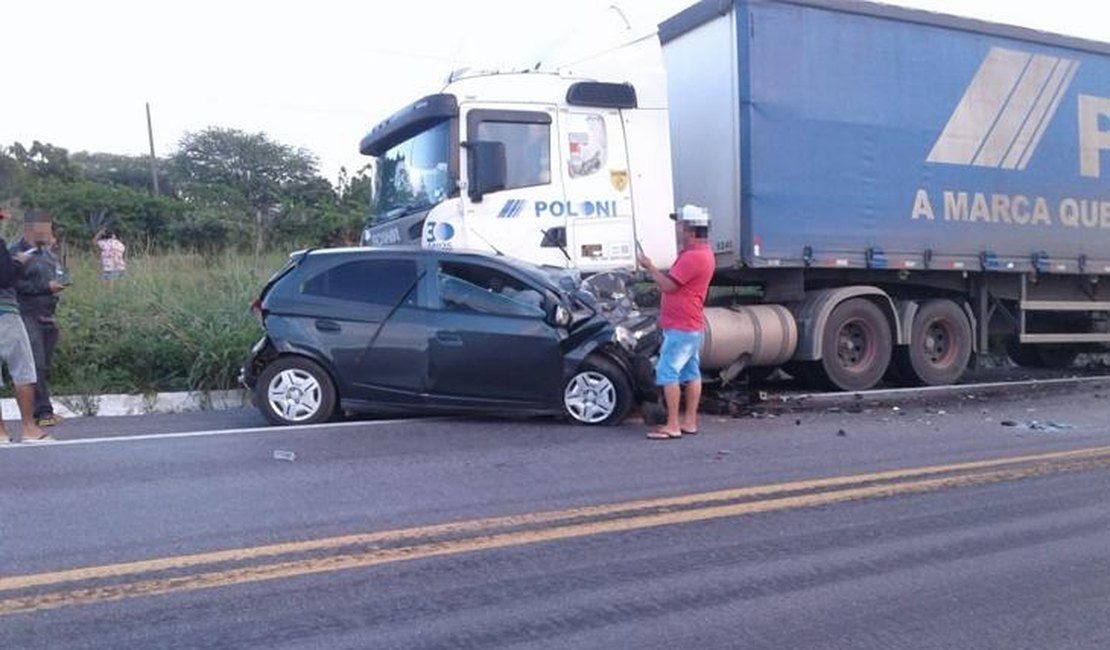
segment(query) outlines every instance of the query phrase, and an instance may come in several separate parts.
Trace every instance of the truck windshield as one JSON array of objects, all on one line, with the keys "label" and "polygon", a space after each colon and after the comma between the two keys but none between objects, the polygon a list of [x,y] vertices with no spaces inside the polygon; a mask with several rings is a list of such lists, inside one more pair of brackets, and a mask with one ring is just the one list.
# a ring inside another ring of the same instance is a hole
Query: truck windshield
[{"label": "truck windshield", "polygon": [[444,121],[402,142],[386,151],[377,161],[375,176],[375,186],[377,190],[371,205],[372,222],[379,223],[402,217],[424,208],[437,204],[450,194],[454,184],[449,174],[448,158],[450,153],[450,122]]}]

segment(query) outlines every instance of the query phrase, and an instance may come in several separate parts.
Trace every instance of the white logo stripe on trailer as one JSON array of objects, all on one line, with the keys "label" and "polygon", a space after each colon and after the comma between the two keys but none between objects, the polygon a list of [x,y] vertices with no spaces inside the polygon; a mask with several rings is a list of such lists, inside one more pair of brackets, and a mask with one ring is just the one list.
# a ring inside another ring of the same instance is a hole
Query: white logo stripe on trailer
[{"label": "white logo stripe on trailer", "polygon": [[990,50],[929,155],[928,162],[993,167],[1024,168],[1044,133],[1048,123],[1058,108],[1063,94],[1074,76],[1078,62],[995,47]]},{"label": "white logo stripe on trailer", "polygon": [[1013,147],[1029,117],[1043,88],[1058,60],[1054,57],[1033,56],[1027,65],[1017,85],[1006,104],[973,164],[984,167],[999,167]]},{"label": "white logo stripe on trailer", "polygon": [[1079,63],[1075,61],[1064,59],[1065,64],[1062,68],[1063,80],[1058,86],[1055,95],[1047,112],[1042,118],[1037,132],[1029,148],[1025,151],[1019,164],[1018,169],[1024,170],[1028,164],[1033,154],[1047,129],[1049,123],[1061,104],[1065,92],[1070,85],[1076,74]]}]

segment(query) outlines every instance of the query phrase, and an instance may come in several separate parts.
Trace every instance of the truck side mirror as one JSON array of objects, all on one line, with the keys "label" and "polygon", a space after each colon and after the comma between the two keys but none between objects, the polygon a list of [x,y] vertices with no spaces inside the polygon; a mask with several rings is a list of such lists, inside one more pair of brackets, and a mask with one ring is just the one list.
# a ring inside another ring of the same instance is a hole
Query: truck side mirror
[{"label": "truck side mirror", "polygon": [[480,202],[485,194],[505,189],[507,176],[507,164],[504,143],[494,141],[475,141],[462,144],[468,150],[467,163],[467,179],[468,195],[473,202]]}]

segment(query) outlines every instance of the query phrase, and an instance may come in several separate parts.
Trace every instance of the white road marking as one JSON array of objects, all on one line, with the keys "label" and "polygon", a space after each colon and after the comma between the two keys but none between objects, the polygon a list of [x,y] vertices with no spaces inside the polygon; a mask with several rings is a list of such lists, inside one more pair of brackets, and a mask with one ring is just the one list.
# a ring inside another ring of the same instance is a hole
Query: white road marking
[{"label": "white road marking", "polygon": [[428,422],[444,420],[449,418],[409,418],[405,419],[361,421],[293,426],[269,426],[265,427],[211,430],[156,434],[125,435],[63,440],[42,441],[0,445],[0,451],[49,447],[114,443],[124,443],[154,440],[207,437],[247,434],[272,434],[324,429],[350,429],[358,427],[372,427],[419,422]]}]

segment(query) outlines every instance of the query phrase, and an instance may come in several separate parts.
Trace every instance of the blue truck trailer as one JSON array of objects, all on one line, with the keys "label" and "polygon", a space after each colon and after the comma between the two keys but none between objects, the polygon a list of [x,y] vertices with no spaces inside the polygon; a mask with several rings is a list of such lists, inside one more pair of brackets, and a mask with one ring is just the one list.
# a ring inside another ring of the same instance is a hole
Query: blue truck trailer
[{"label": "blue truck trailer", "polygon": [[884,373],[909,383],[950,383],[958,378],[973,353],[986,350],[995,331],[1019,364],[1066,365],[1078,352],[1110,341],[1106,320],[1110,302],[1110,59],[1109,45],[862,1],[703,1],[660,25],[667,76],[676,203],[704,203],[717,217],[711,234],[721,269],[719,283],[758,286],[762,302],[786,303],[800,328],[793,368],[842,389],[868,386]]},{"label": "blue truck trailer", "polygon": [[[377,126],[362,142],[362,152],[379,157],[382,188],[425,179],[393,203],[380,204],[365,234],[367,243],[417,240],[427,246],[498,249],[536,262],[574,266],[588,272],[631,265],[637,239],[657,261],[673,258],[675,242],[668,215],[677,204],[709,207],[716,269],[702,369],[723,379],[774,367],[835,388],[860,391],[886,378],[911,385],[955,383],[977,354],[1002,345],[1018,364],[1060,366],[1110,340],[1110,44],[855,0],[705,0],[667,20],[648,38],[632,35],[622,47],[604,47],[593,57],[511,71],[454,75],[440,93],[420,99]],[[431,185],[439,192],[414,203],[410,198]]]}]

